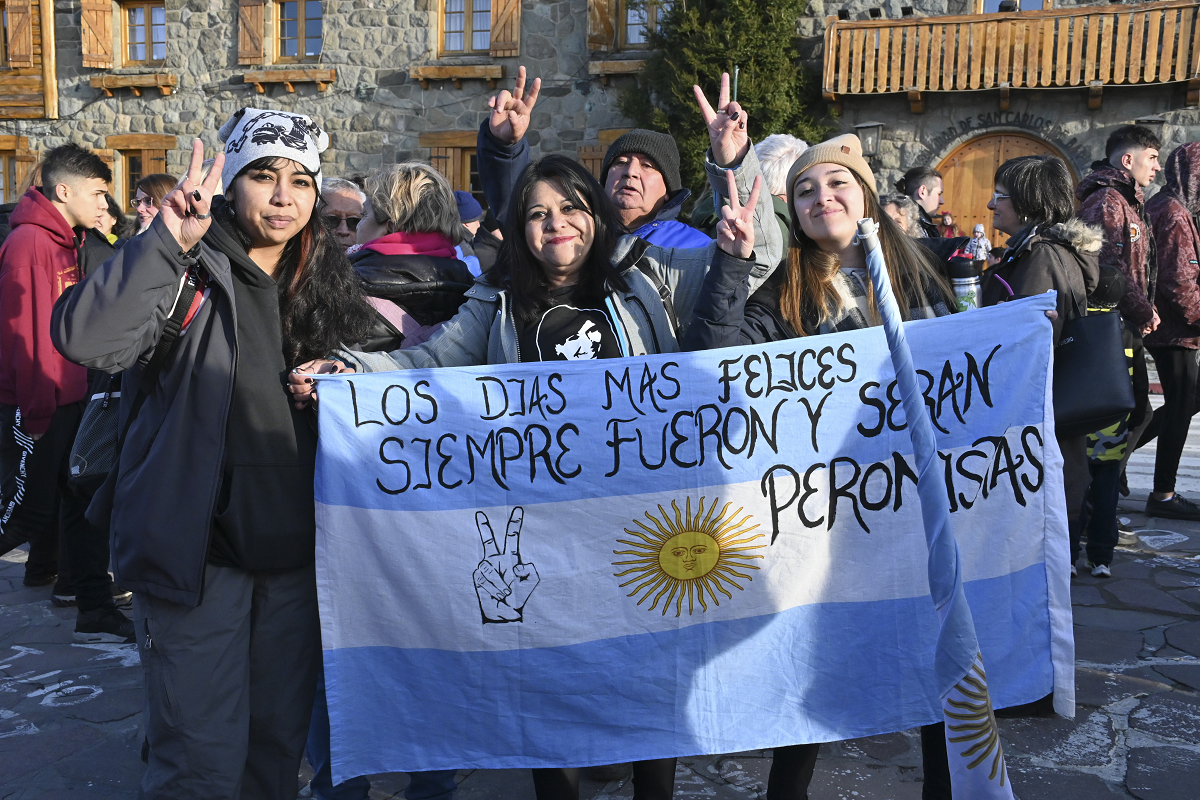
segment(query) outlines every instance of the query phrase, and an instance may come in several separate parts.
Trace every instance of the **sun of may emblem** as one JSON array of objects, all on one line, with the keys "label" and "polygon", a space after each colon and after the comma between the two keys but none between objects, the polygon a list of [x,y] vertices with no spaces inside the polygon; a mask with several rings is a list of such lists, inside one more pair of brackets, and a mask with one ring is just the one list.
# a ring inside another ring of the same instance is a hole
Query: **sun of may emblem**
[{"label": "sun of may emblem", "polygon": [[690,616],[697,600],[704,611],[708,610],[707,598],[719,606],[718,592],[732,600],[726,585],[742,590],[739,580],[751,581],[753,576],[740,570],[760,569],[749,562],[765,557],[748,552],[766,546],[752,542],[766,537],[762,534],[747,535],[759,525],[748,525],[752,517],[748,514],[739,519],[743,509],[728,513],[732,503],[728,503],[715,515],[720,499],[714,500],[705,513],[705,498],[701,496],[696,514],[691,513],[691,498],[687,499],[684,512],[672,501],[673,516],[659,504],[659,518],[648,511],[645,516],[649,525],[640,520],[632,521],[641,530],[625,529],[635,540],[618,539],[619,543],[636,549],[614,550],[614,554],[633,558],[612,563],[615,567],[628,567],[615,575],[619,578],[632,575],[620,587],[634,586],[627,596],[641,595],[638,601],[639,606],[653,595],[651,611],[662,601],[665,616],[673,601],[677,617],[681,616],[683,603],[686,597]]}]

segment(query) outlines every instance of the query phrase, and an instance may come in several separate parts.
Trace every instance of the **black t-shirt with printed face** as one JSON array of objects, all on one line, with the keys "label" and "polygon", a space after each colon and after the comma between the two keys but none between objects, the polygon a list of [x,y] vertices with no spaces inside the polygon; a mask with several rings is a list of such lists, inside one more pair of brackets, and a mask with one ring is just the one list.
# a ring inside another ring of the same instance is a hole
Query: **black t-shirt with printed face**
[{"label": "black t-shirt with printed face", "polygon": [[621,357],[621,351],[612,323],[601,302],[580,300],[574,297],[575,287],[566,287],[549,292],[551,306],[533,320],[520,326],[519,339],[521,362],[565,360],[583,360]]}]

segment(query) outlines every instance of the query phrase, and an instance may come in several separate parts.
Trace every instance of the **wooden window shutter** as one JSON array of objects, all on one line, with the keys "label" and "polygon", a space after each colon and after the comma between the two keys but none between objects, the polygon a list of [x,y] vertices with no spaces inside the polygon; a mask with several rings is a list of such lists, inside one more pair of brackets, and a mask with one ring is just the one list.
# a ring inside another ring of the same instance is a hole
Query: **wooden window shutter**
[{"label": "wooden window shutter", "polygon": [[33,67],[33,49],[31,0],[8,0],[5,5],[8,19],[8,66],[12,68]]},{"label": "wooden window shutter", "polygon": [[111,0],[81,0],[81,29],[83,67],[88,68],[110,69],[114,66],[113,51],[113,6]]},{"label": "wooden window shutter", "polygon": [[238,27],[238,63],[243,65],[254,64],[263,64],[265,59],[264,42],[265,19],[264,14],[264,0],[239,0]]},{"label": "wooden window shutter", "polygon": [[597,52],[607,52],[613,49],[616,38],[616,13],[617,0],[588,0],[588,49]]},{"label": "wooden window shutter", "polygon": [[491,42],[489,54],[493,57],[514,57],[519,55],[520,43],[521,0],[492,0],[491,9]]}]

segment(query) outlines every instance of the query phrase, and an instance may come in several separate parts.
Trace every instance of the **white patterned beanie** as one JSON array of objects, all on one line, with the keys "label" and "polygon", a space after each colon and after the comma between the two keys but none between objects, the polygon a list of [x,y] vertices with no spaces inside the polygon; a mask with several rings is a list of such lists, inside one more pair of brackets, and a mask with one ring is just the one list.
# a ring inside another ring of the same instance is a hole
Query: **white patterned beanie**
[{"label": "white patterned beanie", "polygon": [[245,108],[236,113],[221,128],[218,135],[221,142],[225,144],[225,161],[222,173],[223,184],[228,189],[236,177],[251,163],[261,158],[278,157],[293,160],[315,175],[316,185],[320,186],[322,178],[320,154],[329,146],[329,135],[307,116],[280,111]]}]

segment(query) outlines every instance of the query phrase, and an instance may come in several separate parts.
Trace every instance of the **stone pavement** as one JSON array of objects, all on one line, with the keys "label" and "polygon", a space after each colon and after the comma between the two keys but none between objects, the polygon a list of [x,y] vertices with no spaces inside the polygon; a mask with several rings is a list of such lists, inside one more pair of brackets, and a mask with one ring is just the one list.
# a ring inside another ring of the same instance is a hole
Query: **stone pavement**
[{"label": "stone pavement", "polygon": [[[1122,504],[1122,513],[1141,534],[1141,545],[1119,550],[1111,579],[1101,580],[1082,574],[1073,585],[1077,658],[1077,714],[1075,719],[1000,720],[1011,778],[1019,800],[1089,800],[1113,797],[1147,800],[1197,800],[1200,796],[1200,524],[1148,519],[1141,514],[1154,465],[1151,447],[1135,455],[1128,472],[1132,493]],[[104,800],[134,797],[141,772],[141,673],[134,646],[71,644],[75,612],[50,605],[50,589],[22,587],[24,551],[15,551],[0,561],[0,800]],[[921,789],[920,748],[915,731],[825,745],[810,795],[815,800],[919,800]],[[729,800],[764,797],[770,754],[754,753],[680,759],[675,797]],[[534,796],[528,771],[461,771],[459,800],[522,800]],[[1180,491],[1200,500],[1200,425],[1195,421],[1184,458]],[[607,777],[584,781],[583,798],[630,798],[633,790],[621,768],[614,768]],[[400,797],[407,778],[401,774],[374,776],[372,799]],[[297,781],[303,798],[309,771],[305,764]]]}]

